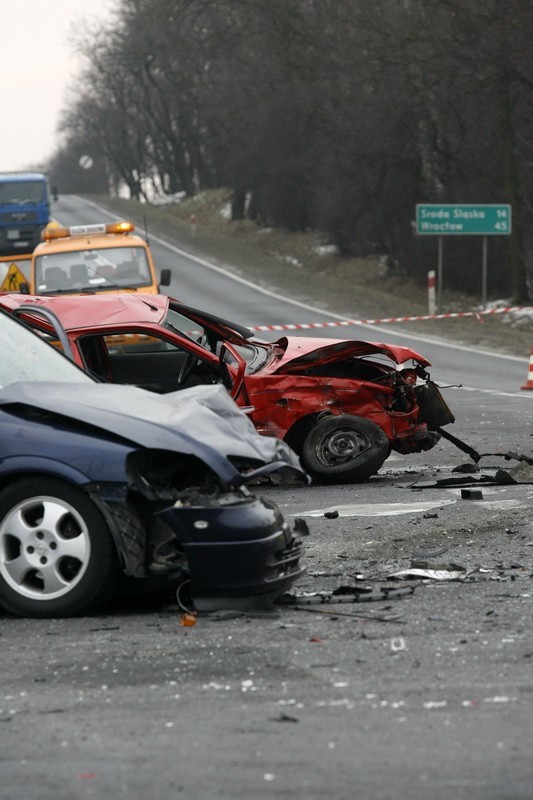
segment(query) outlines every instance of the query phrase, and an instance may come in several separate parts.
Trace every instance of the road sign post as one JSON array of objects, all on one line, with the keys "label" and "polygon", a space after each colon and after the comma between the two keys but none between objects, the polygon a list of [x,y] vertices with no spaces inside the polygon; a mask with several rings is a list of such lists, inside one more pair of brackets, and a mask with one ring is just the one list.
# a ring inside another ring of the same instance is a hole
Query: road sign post
[{"label": "road sign post", "polygon": [[428,315],[432,316],[436,314],[435,290],[436,282],[436,275],[435,270],[430,270],[428,273]]},{"label": "road sign post", "polygon": [[482,254],[482,301],[484,308],[487,301],[487,268],[488,236],[505,235],[510,235],[512,230],[512,210],[510,204],[491,204],[487,205],[471,204],[416,204],[416,234],[421,235],[431,235],[438,236],[438,255],[437,274],[438,310],[441,311],[442,293],[443,247],[443,237],[450,235],[475,235],[483,237]]}]

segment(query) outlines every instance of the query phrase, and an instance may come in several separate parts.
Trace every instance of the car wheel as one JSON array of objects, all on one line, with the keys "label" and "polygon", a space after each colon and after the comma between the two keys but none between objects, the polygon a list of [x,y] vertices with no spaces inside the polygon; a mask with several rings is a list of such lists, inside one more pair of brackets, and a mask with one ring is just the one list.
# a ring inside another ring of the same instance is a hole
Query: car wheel
[{"label": "car wheel", "polygon": [[305,469],[315,480],[325,483],[358,482],[366,480],[378,471],[388,456],[390,449],[388,438],[379,426],[364,418],[350,415],[340,415],[323,418],[311,429],[303,443],[301,459]]},{"label": "car wheel", "polygon": [[105,519],[90,498],[79,489],[56,479],[37,475],[17,481],[0,493],[0,603],[9,611],[20,616],[46,617],[57,616],[71,616],[92,611],[110,599],[118,570],[116,551]]}]

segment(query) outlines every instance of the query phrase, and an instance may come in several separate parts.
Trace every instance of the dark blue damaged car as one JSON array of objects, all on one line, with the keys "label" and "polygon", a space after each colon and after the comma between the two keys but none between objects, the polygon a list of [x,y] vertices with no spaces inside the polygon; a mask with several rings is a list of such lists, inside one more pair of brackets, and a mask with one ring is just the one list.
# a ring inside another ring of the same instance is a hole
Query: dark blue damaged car
[{"label": "dark blue damaged car", "polygon": [[198,611],[263,608],[288,589],[301,574],[300,545],[275,505],[253,495],[246,486],[274,473],[282,480],[307,481],[293,452],[279,440],[260,436],[221,386],[202,386],[160,396],[135,387],[98,383],[13,318],[0,311],[0,499],[0,604],[9,612],[23,616],[47,617],[89,614],[110,600],[125,575],[148,584],[154,579],[182,586],[183,593]]}]

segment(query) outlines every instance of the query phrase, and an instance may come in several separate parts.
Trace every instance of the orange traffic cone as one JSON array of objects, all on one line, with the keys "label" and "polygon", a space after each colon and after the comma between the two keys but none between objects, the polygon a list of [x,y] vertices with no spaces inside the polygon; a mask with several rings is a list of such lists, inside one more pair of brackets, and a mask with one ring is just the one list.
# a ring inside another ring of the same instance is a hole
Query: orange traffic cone
[{"label": "orange traffic cone", "polygon": [[533,390],[533,348],[532,346],[529,361],[528,373],[526,383],[520,388],[523,390]]}]

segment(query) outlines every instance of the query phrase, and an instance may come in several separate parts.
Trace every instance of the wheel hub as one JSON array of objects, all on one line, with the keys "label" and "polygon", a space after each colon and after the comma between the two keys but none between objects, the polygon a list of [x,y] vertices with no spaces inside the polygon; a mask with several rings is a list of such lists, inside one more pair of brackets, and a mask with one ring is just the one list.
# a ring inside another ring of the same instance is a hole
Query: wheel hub
[{"label": "wheel hub", "polygon": [[317,456],[323,464],[328,465],[343,463],[348,461],[356,457],[368,448],[368,444],[364,438],[355,431],[349,430],[340,430],[335,432],[321,442],[317,449]]},{"label": "wheel hub", "polygon": [[86,570],[90,555],[90,542],[88,529],[84,521],[74,508],[59,498],[42,496],[30,498],[18,504],[5,518],[0,529],[0,573],[8,585],[20,595],[33,599],[50,600],[68,593],[78,583]]}]

